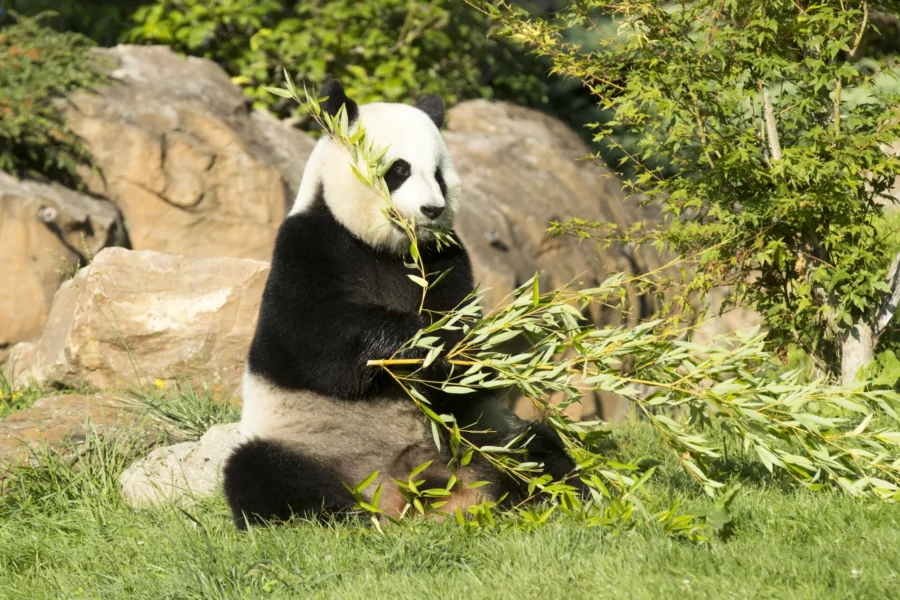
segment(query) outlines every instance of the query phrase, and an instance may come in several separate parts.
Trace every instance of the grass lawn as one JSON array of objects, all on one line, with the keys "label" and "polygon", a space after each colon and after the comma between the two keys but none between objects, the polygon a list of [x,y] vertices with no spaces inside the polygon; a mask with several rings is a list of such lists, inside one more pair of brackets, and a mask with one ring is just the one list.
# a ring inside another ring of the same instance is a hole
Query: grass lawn
[{"label": "grass lawn", "polygon": [[[616,536],[600,528],[588,529],[562,516],[553,517],[545,527],[529,531],[514,526],[471,531],[450,523],[414,520],[376,530],[364,520],[340,524],[299,523],[287,526],[237,533],[221,497],[190,509],[190,516],[172,507],[138,512],[125,506],[119,496],[117,477],[134,455],[125,441],[99,443],[74,467],[49,459],[43,467],[22,472],[0,498],[0,599],[80,598],[513,598],[867,598],[900,598],[900,506],[851,499],[832,491],[814,493],[766,480],[746,484],[734,503],[734,532],[726,541],[713,535],[707,544],[672,539],[654,525],[642,525]],[[616,428],[613,454],[630,460],[648,456],[667,458],[648,485],[647,507],[660,511],[678,498],[686,512],[711,508],[644,424]]]}]

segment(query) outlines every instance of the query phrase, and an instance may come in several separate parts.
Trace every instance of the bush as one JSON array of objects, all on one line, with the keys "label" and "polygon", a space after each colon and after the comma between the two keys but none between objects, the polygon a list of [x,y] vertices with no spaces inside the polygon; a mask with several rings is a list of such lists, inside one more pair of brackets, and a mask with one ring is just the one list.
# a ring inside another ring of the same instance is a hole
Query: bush
[{"label": "bush", "polygon": [[440,93],[450,104],[464,98],[479,97],[506,99],[533,106],[547,103],[547,85],[540,76],[546,71],[539,60],[529,57],[508,42],[489,38],[491,24],[484,16],[464,5],[446,0],[422,1],[394,0],[337,0],[323,3],[283,0],[158,0],[152,5],[139,8],[135,14],[137,25],[126,37],[127,41],[166,44],[183,53],[211,58],[221,64],[257,103],[284,115],[295,109],[291,103],[266,93],[263,87],[280,78],[283,64],[298,81],[318,85],[330,76],[340,78],[349,95],[361,101],[403,101],[429,93]]},{"label": "bush", "polygon": [[78,167],[92,164],[92,160],[75,135],[66,125],[60,110],[54,101],[76,90],[90,87],[101,79],[93,59],[87,54],[93,43],[80,34],[58,32],[42,25],[39,17],[34,19],[22,17],[16,24],[0,29],[0,100],[0,169],[16,175],[43,176],[71,187],[79,187]]},{"label": "bush", "polygon": [[12,11],[31,17],[50,11],[54,13],[42,19],[42,23],[59,31],[67,31],[81,33],[100,45],[105,46],[115,45],[124,31],[131,27],[131,16],[138,6],[150,3],[151,0],[109,0],[105,1],[89,0],[67,0],[63,3],[59,0],[0,0],[0,21],[5,12]]}]

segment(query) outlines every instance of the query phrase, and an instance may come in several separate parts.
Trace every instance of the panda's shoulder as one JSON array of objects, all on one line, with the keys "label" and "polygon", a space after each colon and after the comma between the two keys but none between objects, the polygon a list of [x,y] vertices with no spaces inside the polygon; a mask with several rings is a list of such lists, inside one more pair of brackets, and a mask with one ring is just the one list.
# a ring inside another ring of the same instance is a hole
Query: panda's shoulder
[{"label": "panda's shoulder", "polygon": [[289,215],[280,226],[275,243],[275,251],[273,257],[273,265],[280,264],[286,265],[299,260],[308,264],[311,259],[326,260],[330,255],[339,256],[343,250],[342,246],[348,243],[346,230],[333,218],[327,210],[321,210],[319,206],[315,205],[304,211]]}]

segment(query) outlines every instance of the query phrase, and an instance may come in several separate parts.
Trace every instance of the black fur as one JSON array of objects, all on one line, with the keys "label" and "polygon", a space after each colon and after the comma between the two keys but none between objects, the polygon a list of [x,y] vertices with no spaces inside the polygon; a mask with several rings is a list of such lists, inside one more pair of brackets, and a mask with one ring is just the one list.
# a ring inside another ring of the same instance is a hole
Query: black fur
[{"label": "black fur", "polygon": [[273,520],[287,520],[293,515],[315,517],[327,513],[338,513],[354,505],[354,498],[333,471],[326,466],[302,456],[277,442],[258,439],[243,444],[228,459],[223,470],[225,495],[228,499],[236,525],[243,530],[248,523],[260,524]]},{"label": "black fur", "polygon": [[434,177],[438,184],[442,195],[446,200],[447,187],[446,183],[444,179],[442,171],[440,165],[436,169]]},{"label": "black fur", "polygon": [[396,191],[411,175],[411,166],[406,160],[400,159],[396,159],[393,163],[384,176],[384,178],[390,192]]},{"label": "black fur", "polygon": [[334,117],[343,104],[347,113],[349,123],[353,124],[359,116],[358,104],[347,96],[341,84],[335,80],[329,80],[323,84],[319,92],[319,97],[327,96],[326,100],[320,104],[322,110]]},{"label": "black fur", "polygon": [[[367,366],[367,360],[390,357],[420,329],[428,325],[431,317],[418,314],[421,288],[408,278],[410,271],[399,256],[377,251],[354,236],[337,222],[325,204],[320,193],[313,206],[303,213],[288,217],[279,229],[270,273],[263,296],[257,329],[248,358],[249,370],[283,388],[312,391],[349,400],[362,400],[392,394],[394,381],[379,368]],[[474,286],[468,255],[463,247],[444,248],[440,253],[424,244],[420,251],[429,272],[451,271],[425,298],[425,311],[446,312],[458,306]],[[442,373],[437,369],[433,374],[436,379]]]},{"label": "black fur", "polygon": [[415,103],[415,107],[421,110],[427,114],[438,128],[442,128],[445,118],[445,105],[441,96],[437,95],[429,95],[421,98]]}]

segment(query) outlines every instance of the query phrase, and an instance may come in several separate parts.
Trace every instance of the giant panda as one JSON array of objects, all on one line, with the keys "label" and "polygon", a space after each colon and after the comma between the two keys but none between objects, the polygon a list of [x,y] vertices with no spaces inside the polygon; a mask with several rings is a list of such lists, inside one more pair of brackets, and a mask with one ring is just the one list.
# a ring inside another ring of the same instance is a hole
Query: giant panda
[{"label": "giant panda", "polygon": [[[377,147],[387,148],[386,160],[394,162],[384,177],[396,209],[417,224],[420,251],[428,271],[450,273],[428,292],[420,315],[421,288],[409,279],[404,257],[410,249],[407,234],[384,216],[384,199],[353,175],[347,150],[326,135],[318,142],[306,166],[295,203],[279,230],[243,380],[242,442],[227,460],[223,470],[224,490],[237,527],[285,520],[296,514],[309,517],[350,512],[356,501],[349,489],[378,470],[379,476],[362,493],[370,501],[378,485],[383,485],[380,506],[386,516],[397,516],[406,502],[391,478],[406,480],[411,470],[429,460],[434,461],[419,477],[426,479],[423,489],[446,486],[451,475],[446,442],[438,450],[423,412],[382,368],[367,366],[367,360],[391,357],[422,328],[463,301],[474,287],[471,263],[462,245],[438,248],[431,231],[437,226],[451,228],[460,203],[460,181],[439,130],[446,112],[441,97],[428,96],[411,105],[392,103],[355,104],[336,81],[322,87],[322,109],[333,116],[344,106],[353,132],[360,120]],[[429,388],[420,390],[439,414],[453,414],[461,426],[476,424],[478,445],[502,445],[525,432],[529,462],[538,462],[555,480],[571,475],[575,467],[558,435],[546,425],[522,421],[500,403],[495,391],[456,396]],[[518,501],[526,496],[522,483],[495,469],[477,457],[456,473],[459,481],[442,511],[455,511],[483,501]],[[448,363],[439,359],[420,378],[437,381],[447,378]],[[465,485],[475,481],[490,482],[474,490]]]}]

